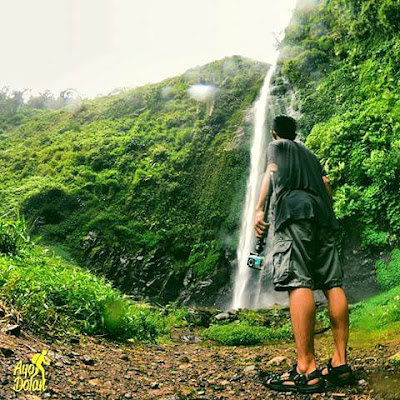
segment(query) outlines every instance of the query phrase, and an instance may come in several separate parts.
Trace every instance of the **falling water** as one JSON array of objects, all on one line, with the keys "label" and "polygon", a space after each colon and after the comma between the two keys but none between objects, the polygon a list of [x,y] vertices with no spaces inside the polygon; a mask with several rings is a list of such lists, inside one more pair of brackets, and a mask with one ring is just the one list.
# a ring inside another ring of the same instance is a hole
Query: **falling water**
[{"label": "falling water", "polygon": [[[269,305],[277,301],[277,296],[268,284],[264,285],[263,280],[266,270],[262,271],[253,270],[247,266],[247,261],[250,251],[254,251],[255,243],[254,221],[255,209],[258,198],[266,160],[266,149],[271,137],[266,134],[265,126],[268,113],[268,105],[270,89],[270,83],[275,67],[275,63],[269,69],[262,86],[259,97],[254,106],[254,127],[251,151],[251,160],[250,171],[247,183],[245,202],[242,214],[240,235],[237,253],[237,266],[234,281],[233,295],[231,308],[258,308]],[[271,238],[272,232],[269,232],[267,240],[267,247]]]}]

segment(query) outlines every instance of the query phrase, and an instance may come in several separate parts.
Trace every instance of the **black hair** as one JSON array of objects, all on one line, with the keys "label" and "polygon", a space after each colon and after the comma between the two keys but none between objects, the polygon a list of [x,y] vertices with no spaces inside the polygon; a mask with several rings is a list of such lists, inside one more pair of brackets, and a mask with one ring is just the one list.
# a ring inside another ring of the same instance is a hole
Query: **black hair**
[{"label": "black hair", "polygon": [[275,117],[273,121],[272,128],[277,134],[280,138],[294,140],[296,136],[296,123],[295,119],[286,115],[279,115]]}]

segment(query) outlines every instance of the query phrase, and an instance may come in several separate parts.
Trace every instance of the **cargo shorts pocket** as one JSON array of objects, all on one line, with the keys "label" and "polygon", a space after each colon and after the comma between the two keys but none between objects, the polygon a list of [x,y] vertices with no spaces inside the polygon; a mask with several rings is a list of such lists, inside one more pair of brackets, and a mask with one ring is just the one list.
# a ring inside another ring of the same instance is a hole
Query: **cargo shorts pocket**
[{"label": "cargo shorts pocket", "polygon": [[291,274],[292,270],[291,256],[292,248],[292,240],[286,240],[284,241],[279,241],[274,244],[273,251],[272,259],[273,269],[273,283],[279,283],[283,282],[289,278]]}]

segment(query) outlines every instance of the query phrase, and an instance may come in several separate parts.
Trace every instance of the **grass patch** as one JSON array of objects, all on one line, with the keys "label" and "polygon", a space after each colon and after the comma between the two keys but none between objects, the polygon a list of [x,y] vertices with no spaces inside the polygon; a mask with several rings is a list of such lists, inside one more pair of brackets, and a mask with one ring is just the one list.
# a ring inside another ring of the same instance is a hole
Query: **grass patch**
[{"label": "grass patch", "polygon": [[237,323],[232,323],[221,325],[214,325],[206,329],[202,332],[202,336],[207,339],[210,339],[218,342],[224,345],[252,345],[260,343],[264,341],[289,339],[293,336],[290,324],[285,324],[279,328],[271,328],[252,325],[247,322],[241,322]]},{"label": "grass patch", "polygon": [[69,250],[67,247],[60,243],[54,242],[44,242],[39,242],[39,244],[44,248],[48,248],[50,251],[50,255],[55,257],[59,257],[65,262],[71,265],[78,265],[77,261],[74,259]]},{"label": "grass patch", "polygon": [[351,327],[365,331],[378,331],[387,329],[391,326],[400,322],[400,286],[398,286],[378,295],[368,299],[356,305],[353,309],[351,315]]}]

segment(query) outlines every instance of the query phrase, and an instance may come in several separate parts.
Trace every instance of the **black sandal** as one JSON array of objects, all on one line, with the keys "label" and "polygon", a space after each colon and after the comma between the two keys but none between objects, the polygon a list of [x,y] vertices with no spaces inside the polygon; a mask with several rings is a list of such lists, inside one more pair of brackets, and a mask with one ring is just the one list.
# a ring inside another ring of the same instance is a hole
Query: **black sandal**
[{"label": "black sandal", "polygon": [[[283,378],[279,375],[276,375],[267,380],[266,385],[271,389],[279,391],[284,391],[300,393],[315,393],[323,391],[325,387],[325,382],[321,375],[321,371],[317,369],[312,372],[308,374],[300,373],[297,370],[297,364],[295,364],[289,372],[289,378]],[[311,385],[307,383],[317,378],[319,378],[318,382]],[[292,384],[287,384],[287,382],[292,382]]]},{"label": "black sandal", "polygon": [[330,383],[336,386],[343,386],[353,384],[355,381],[355,375],[352,369],[349,364],[344,364],[337,367],[332,367],[332,359],[329,359],[327,366],[328,373],[323,375],[321,371],[321,376],[325,379]]}]

